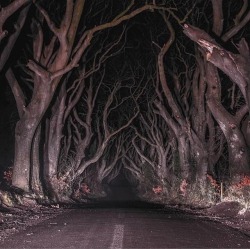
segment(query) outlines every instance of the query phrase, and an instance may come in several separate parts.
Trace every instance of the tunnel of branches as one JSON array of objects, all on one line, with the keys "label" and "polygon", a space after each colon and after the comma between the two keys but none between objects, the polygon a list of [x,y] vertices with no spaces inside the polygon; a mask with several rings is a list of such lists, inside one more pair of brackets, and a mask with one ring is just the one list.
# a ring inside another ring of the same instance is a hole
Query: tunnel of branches
[{"label": "tunnel of branches", "polygon": [[[250,184],[249,164],[250,128],[249,110],[250,104],[250,8],[248,0],[235,1],[231,0],[162,0],[146,1],[100,0],[96,1],[72,0],[55,1],[1,0],[0,21],[0,75],[0,146],[1,202],[9,205],[17,195],[43,202],[81,203],[87,200],[128,200],[137,198],[157,202],[202,204],[215,203],[222,194],[229,197],[243,192],[248,199],[248,188]],[[8,197],[2,193],[11,193]]]}]

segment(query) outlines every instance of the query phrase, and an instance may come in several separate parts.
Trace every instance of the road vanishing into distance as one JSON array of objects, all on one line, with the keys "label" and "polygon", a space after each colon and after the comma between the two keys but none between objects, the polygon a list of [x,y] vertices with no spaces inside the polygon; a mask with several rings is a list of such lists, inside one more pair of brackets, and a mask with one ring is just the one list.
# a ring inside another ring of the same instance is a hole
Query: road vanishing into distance
[{"label": "road vanishing into distance", "polygon": [[44,221],[37,225],[28,228],[24,231],[17,233],[0,244],[0,248],[51,248],[104,249],[127,249],[132,248],[137,249],[141,248],[145,249],[182,248],[250,248],[250,238],[236,230],[232,229],[217,222],[210,221],[205,218],[200,217],[172,209],[163,209],[161,206],[151,205],[146,206],[137,202],[130,205],[107,205],[91,206],[73,209],[65,213],[51,219]]}]

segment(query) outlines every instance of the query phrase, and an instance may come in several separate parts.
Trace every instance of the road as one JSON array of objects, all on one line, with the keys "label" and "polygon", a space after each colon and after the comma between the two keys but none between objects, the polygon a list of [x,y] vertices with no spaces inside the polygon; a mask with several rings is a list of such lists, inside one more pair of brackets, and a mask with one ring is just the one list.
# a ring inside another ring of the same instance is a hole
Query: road
[{"label": "road", "polygon": [[89,207],[73,209],[63,214],[34,226],[28,228],[5,240],[3,244],[0,244],[0,248],[53,248],[106,249],[113,249],[132,248],[137,249],[141,248],[146,249],[150,248],[154,249],[173,248],[250,248],[250,238],[240,232],[225,226],[219,223],[210,221],[184,212],[178,212],[172,209],[162,209],[161,207],[153,206],[142,208],[142,205],[134,205],[130,208],[126,206],[113,207],[107,206]]}]

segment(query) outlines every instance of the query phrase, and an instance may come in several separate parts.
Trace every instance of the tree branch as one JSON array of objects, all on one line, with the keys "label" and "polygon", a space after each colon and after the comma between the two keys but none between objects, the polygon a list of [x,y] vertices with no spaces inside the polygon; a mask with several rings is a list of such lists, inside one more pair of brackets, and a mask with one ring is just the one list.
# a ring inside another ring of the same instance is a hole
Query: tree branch
[{"label": "tree branch", "polygon": [[250,21],[250,10],[245,16],[242,21],[241,21],[232,28],[222,36],[222,40],[225,42],[232,38],[235,35]]},{"label": "tree branch", "polygon": [[14,1],[5,7],[1,9],[0,14],[0,41],[9,33],[5,30],[3,30],[3,26],[6,20],[12,15],[20,8],[30,2],[32,1],[30,0],[16,0]]},{"label": "tree branch", "polygon": [[[29,8],[29,6],[26,6],[20,13],[18,19],[15,25],[15,30],[10,36],[6,45],[0,55],[0,72],[1,72],[9,57],[12,50],[19,35],[25,22],[26,18]],[[1,37],[0,40],[1,42]]]},{"label": "tree branch", "polygon": [[25,101],[25,97],[23,92],[13,72],[11,68],[9,68],[6,73],[6,77],[10,86],[16,102],[17,106],[18,113],[20,118],[22,117],[25,110],[26,105]]}]

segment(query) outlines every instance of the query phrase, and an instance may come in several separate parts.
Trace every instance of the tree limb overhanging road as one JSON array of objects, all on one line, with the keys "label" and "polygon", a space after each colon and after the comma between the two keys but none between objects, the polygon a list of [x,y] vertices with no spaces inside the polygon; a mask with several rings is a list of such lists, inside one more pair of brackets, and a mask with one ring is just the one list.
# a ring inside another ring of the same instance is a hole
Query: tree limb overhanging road
[{"label": "tree limb overhanging road", "polygon": [[[250,240],[246,235],[203,217],[199,217],[163,206],[189,207],[208,215],[218,215],[226,223],[250,229],[250,0],[141,0],[60,0],[0,0],[0,240],[9,236],[2,244],[4,248],[151,248],[238,248],[250,248]],[[129,205],[115,208],[98,202],[130,201]],[[162,204],[162,206],[149,206],[144,203],[132,206],[131,200]],[[65,205],[72,208],[64,212]]]},{"label": "tree limb overhanging road", "polygon": [[80,209],[74,209],[70,211],[36,225],[28,228],[24,231],[17,233],[10,238],[5,240],[0,246],[2,248],[72,248],[93,249],[97,248],[104,249],[155,248],[227,248],[250,248],[250,238],[238,231],[230,228],[219,223],[211,221],[207,219],[172,209],[162,209],[161,207],[153,206],[144,209],[138,204],[128,207],[123,206],[112,208],[110,206],[98,207],[87,207]]}]

